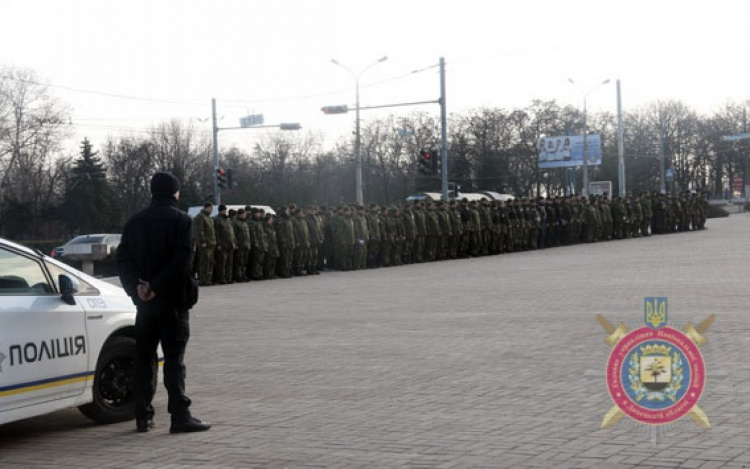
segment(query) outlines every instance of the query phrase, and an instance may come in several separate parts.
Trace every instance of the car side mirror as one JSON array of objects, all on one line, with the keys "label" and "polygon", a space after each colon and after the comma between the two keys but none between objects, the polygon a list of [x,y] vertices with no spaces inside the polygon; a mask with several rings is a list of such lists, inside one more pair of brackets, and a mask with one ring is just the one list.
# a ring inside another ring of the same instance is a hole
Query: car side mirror
[{"label": "car side mirror", "polygon": [[61,297],[62,301],[71,306],[76,304],[73,294],[78,292],[78,288],[77,281],[69,276],[64,274],[59,274],[58,281],[60,288]]}]

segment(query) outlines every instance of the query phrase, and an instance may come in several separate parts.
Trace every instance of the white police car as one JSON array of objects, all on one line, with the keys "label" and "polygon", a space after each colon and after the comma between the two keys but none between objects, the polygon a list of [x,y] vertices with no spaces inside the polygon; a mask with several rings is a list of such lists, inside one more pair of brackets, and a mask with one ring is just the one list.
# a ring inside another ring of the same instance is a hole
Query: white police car
[{"label": "white police car", "polygon": [[122,288],[94,278],[38,252],[0,238],[0,424],[30,417],[77,405],[86,416],[102,423],[123,421],[135,417],[132,387],[135,359],[134,332],[136,309]]}]

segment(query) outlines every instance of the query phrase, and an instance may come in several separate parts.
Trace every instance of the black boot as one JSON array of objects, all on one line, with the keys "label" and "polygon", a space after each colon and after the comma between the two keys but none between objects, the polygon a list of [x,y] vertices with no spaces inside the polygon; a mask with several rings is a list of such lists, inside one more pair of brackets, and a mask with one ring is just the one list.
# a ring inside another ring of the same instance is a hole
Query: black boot
[{"label": "black boot", "polygon": [[181,433],[200,432],[209,430],[211,428],[211,424],[206,422],[202,422],[198,419],[191,416],[179,418],[173,418],[170,429],[170,433]]},{"label": "black boot", "polygon": [[156,425],[152,417],[137,417],[136,422],[137,432],[147,432],[151,429],[153,429]]}]

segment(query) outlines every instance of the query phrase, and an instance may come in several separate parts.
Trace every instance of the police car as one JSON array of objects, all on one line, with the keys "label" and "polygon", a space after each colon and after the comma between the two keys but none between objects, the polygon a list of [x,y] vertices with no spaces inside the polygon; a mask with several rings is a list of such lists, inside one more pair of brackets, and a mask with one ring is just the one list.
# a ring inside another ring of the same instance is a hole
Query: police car
[{"label": "police car", "polygon": [[76,405],[82,413],[100,423],[110,423],[134,418],[133,381],[136,348],[134,334],[136,310],[131,300],[121,288],[89,276],[41,253],[0,238],[0,424],[47,413]]}]

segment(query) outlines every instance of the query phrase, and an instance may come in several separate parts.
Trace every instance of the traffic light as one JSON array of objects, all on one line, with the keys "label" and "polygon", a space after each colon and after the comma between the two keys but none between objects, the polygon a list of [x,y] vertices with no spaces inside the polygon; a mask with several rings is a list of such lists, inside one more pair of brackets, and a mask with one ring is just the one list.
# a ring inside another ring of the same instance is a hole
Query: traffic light
[{"label": "traffic light", "polygon": [[232,169],[227,169],[225,170],[226,174],[226,183],[227,189],[233,189]]},{"label": "traffic light", "polygon": [[327,115],[332,114],[339,114],[348,113],[349,110],[347,105],[337,105],[333,106],[325,106],[321,108],[322,112]]},{"label": "traffic light", "polygon": [[441,159],[438,151],[433,149],[431,153],[432,173],[436,175],[440,173]]},{"label": "traffic light", "polygon": [[226,189],[227,187],[227,175],[226,170],[222,169],[223,168],[218,168],[216,171],[217,184],[220,189]]},{"label": "traffic light", "polygon": [[431,151],[423,148],[420,152],[419,165],[419,172],[424,175],[434,175],[436,168],[436,161],[435,155]]}]

